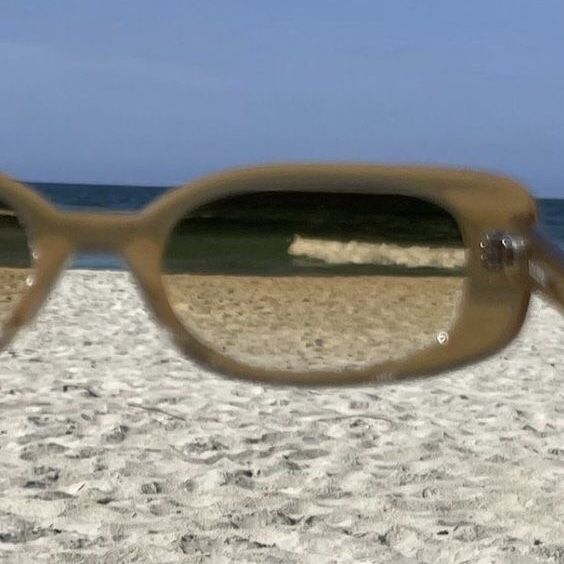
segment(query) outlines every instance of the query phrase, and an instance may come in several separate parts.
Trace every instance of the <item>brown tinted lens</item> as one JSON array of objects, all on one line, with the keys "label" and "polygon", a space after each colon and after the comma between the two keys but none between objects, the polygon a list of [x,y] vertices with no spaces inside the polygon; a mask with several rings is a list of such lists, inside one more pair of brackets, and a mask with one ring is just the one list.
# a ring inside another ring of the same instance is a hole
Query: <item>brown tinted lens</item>
[{"label": "brown tinted lens", "polygon": [[0,200],[0,324],[4,323],[11,315],[20,298],[27,288],[26,281],[32,272],[32,259],[29,247],[27,235],[22,225],[10,205]]},{"label": "brown tinted lens", "polygon": [[292,370],[358,368],[400,358],[438,342],[446,343],[462,296],[465,271],[465,252],[458,226],[450,215],[433,204],[409,197],[343,193],[297,192],[263,192],[227,198],[194,210],[175,226],[168,240],[163,260],[164,283],[173,309],[185,326],[203,342],[239,361],[259,368]]}]

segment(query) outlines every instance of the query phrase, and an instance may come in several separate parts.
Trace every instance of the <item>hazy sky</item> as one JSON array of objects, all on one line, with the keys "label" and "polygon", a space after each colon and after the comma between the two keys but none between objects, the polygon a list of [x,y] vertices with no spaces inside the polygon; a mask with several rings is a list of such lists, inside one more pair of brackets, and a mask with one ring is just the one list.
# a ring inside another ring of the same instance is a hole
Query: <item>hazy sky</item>
[{"label": "hazy sky", "polygon": [[462,165],[506,172],[526,182],[537,195],[564,197],[564,2],[560,0],[382,0],[268,0],[95,0],[0,0],[0,168],[18,178],[32,180],[172,185],[226,167],[287,160],[362,160]]}]

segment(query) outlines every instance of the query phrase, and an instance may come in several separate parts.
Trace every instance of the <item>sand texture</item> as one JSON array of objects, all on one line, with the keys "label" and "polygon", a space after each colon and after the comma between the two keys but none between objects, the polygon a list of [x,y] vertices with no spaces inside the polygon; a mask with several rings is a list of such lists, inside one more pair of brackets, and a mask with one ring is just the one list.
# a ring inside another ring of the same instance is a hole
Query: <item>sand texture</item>
[{"label": "sand texture", "polygon": [[0,267],[0,323],[3,323],[12,313],[15,305],[19,300],[21,296],[27,290],[26,279],[33,273],[33,269],[23,268],[10,268]]},{"label": "sand texture", "polygon": [[439,334],[448,333],[456,318],[463,291],[464,277],[348,276],[291,276],[283,277],[174,274],[165,276],[165,286],[174,310],[184,323],[202,340],[241,362],[261,368],[299,370],[346,368],[362,368],[391,360],[398,360],[436,343]]},{"label": "sand texture", "polygon": [[175,352],[166,335],[149,318],[126,273],[68,272],[34,325],[0,356],[0,562],[119,563],[233,562],[290,563],[439,563],[564,563],[564,317],[543,302],[535,301],[522,335],[508,349],[480,364],[430,379],[392,385],[336,389],[270,388],[221,378],[193,365]]}]

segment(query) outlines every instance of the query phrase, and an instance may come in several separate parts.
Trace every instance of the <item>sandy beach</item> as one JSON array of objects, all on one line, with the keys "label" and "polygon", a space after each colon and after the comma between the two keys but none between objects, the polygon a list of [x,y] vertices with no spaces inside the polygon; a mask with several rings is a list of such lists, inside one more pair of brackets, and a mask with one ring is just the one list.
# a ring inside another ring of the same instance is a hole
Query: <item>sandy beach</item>
[{"label": "sandy beach", "polygon": [[521,336],[503,352],[479,364],[428,379],[392,385],[325,389],[273,388],[227,380],[196,366],[176,353],[165,332],[152,322],[127,273],[76,271],[67,273],[32,327],[24,333],[0,356],[0,562],[119,563],[233,562],[282,563],[563,563],[564,551],[564,318],[553,308],[536,298]]},{"label": "sandy beach", "polygon": [[0,270],[0,323],[3,323],[13,312],[14,306],[19,300],[21,296],[27,289],[26,281],[29,275],[33,275],[33,270],[28,268],[8,268],[2,267]]},{"label": "sandy beach", "polygon": [[463,293],[464,277],[382,276],[292,276],[281,277],[175,274],[165,276],[164,283],[171,304],[183,323],[209,345],[246,364],[263,368],[285,368],[292,370],[359,368],[402,358],[436,343],[437,336],[450,330],[456,318]]}]

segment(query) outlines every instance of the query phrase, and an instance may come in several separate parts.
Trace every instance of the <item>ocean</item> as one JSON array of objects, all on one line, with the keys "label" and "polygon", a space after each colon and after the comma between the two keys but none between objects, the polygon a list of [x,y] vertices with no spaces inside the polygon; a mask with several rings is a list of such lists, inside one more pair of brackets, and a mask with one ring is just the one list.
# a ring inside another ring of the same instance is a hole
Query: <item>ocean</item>
[{"label": "ocean", "polygon": [[[132,212],[142,208],[171,188],[163,186],[103,185],[71,184],[41,183],[29,183],[55,205],[66,210],[108,210],[124,212]],[[564,199],[538,199],[538,203],[541,223],[546,233],[564,248]],[[118,257],[99,255],[83,255],[76,258],[71,268],[114,269],[121,269],[126,267]]]}]

